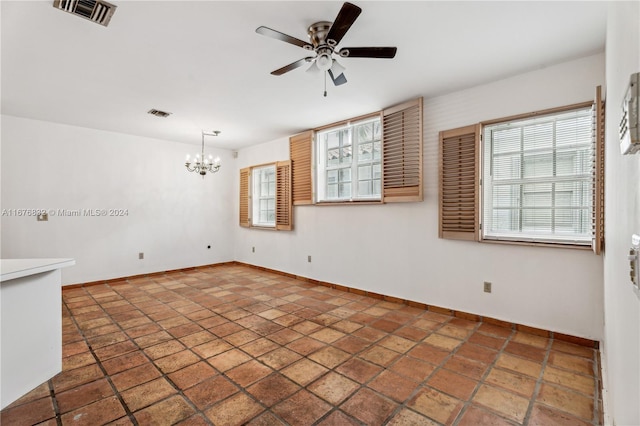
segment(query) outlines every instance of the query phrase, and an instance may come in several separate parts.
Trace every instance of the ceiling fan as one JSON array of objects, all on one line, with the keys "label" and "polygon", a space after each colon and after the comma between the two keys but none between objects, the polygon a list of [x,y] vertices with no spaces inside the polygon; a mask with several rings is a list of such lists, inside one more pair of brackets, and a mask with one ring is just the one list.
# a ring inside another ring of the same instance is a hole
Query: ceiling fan
[{"label": "ceiling fan", "polygon": [[[335,86],[341,85],[347,82],[344,72],[345,68],[332,56],[336,54],[343,58],[395,58],[397,47],[348,47],[337,49],[337,46],[360,14],[363,9],[351,3],[345,1],[334,22],[320,21],[313,24],[307,30],[310,42],[304,41],[264,26],[257,27],[256,33],[279,40],[301,47],[306,50],[314,52],[316,56],[308,56],[271,72],[271,74],[279,76],[311,62],[308,72],[315,72],[322,71],[329,74]],[[324,94],[326,97],[326,80]]]}]

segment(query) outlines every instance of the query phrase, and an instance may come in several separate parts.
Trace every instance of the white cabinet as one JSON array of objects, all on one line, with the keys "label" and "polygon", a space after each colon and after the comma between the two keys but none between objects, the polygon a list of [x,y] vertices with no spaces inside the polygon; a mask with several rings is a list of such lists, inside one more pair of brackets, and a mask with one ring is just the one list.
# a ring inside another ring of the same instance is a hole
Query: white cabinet
[{"label": "white cabinet", "polygon": [[75,265],[74,259],[2,259],[0,265],[0,408],[4,408],[15,400],[60,372],[62,368],[61,268]]}]

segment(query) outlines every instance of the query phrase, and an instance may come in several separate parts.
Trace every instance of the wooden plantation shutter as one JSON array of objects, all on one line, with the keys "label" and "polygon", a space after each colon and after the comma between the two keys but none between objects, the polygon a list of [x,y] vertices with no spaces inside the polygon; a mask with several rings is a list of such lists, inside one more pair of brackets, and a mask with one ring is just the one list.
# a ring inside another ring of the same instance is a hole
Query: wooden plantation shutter
[{"label": "wooden plantation shutter", "polygon": [[292,184],[291,167],[291,160],[276,163],[276,198],[275,202],[276,206],[276,230],[292,230],[293,226]]},{"label": "wooden plantation shutter", "polygon": [[312,175],[312,158],[313,136],[312,130],[290,137],[290,151],[293,205],[313,204]]},{"label": "wooden plantation shutter", "polygon": [[604,102],[602,99],[601,86],[596,87],[596,96],[594,104],[594,129],[593,133],[594,153],[593,178],[593,202],[592,225],[593,234],[592,247],[594,253],[599,254],[603,251],[604,247],[604,164],[605,146],[604,142],[605,138],[605,117]]},{"label": "wooden plantation shutter", "polygon": [[251,168],[245,168],[240,170],[240,181],[239,218],[239,222],[240,226],[246,227],[250,227],[250,218],[249,214],[250,208],[249,182],[250,178],[250,174]]},{"label": "wooden plantation shutter", "polygon": [[480,125],[473,125],[466,127],[440,132],[439,203],[439,237],[449,239],[472,240],[479,241],[479,194]]},{"label": "wooden plantation shutter", "polygon": [[382,198],[384,202],[398,202],[423,201],[422,155],[423,127],[422,123],[423,99],[419,98],[387,109],[382,112],[383,133],[382,138],[382,189]]}]

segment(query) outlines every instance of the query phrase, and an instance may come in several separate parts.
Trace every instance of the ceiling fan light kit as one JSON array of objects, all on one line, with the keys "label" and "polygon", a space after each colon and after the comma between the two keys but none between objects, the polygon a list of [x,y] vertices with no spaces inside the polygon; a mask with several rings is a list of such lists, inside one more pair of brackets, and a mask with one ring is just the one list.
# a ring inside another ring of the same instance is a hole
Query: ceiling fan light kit
[{"label": "ceiling fan light kit", "polygon": [[331,68],[332,64],[332,60],[331,53],[327,52],[322,52],[316,57],[316,61],[315,62],[318,68],[322,71],[327,71]]},{"label": "ceiling fan light kit", "polygon": [[340,64],[336,59],[333,59],[332,62],[332,66],[330,67],[330,71],[335,75],[339,75],[344,73],[345,69],[345,67]]},{"label": "ceiling fan light kit", "polygon": [[[332,55],[336,54],[343,58],[380,58],[389,59],[394,58],[397,51],[397,47],[348,47],[337,50],[337,46],[363,10],[352,3],[345,2],[339,12],[334,22],[320,21],[310,25],[307,31],[310,42],[304,41],[264,26],[258,27],[255,31],[259,34],[295,45],[309,51],[313,51],[315,56],[307,57],[294,62],[276,70],[270,74],[279,76],[311,62],[307,72],[314,73],[321,71],[329,75],[336,87],[347,82],[344,72],[346,68],[338,63]],[[324,95],[326,96],[326,78]]]}]

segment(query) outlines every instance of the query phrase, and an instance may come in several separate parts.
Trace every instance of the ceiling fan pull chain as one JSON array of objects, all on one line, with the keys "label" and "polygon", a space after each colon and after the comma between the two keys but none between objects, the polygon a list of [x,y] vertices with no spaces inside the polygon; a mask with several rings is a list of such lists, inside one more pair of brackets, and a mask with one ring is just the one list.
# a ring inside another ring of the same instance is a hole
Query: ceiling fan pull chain
[{"label": "ceiling fan pull chain", "polygon": [[325,71],[324,74],[324,97],[328,97],[327,96],[326,81],[327,71]]}]

